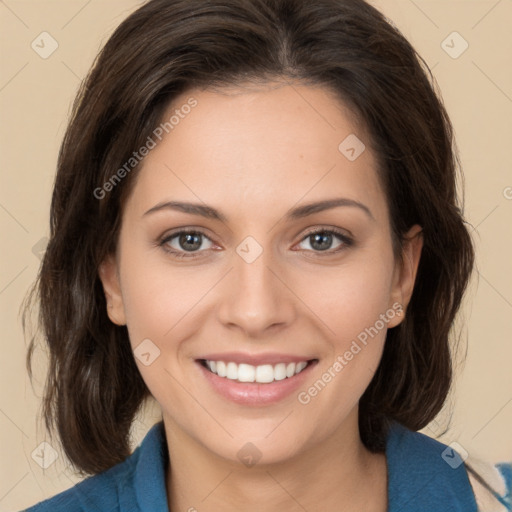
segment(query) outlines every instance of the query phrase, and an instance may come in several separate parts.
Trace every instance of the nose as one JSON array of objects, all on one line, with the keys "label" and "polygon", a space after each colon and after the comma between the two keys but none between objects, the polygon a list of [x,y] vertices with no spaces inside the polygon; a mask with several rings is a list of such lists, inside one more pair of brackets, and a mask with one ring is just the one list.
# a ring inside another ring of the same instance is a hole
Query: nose
[{"label": "nose", "polygon": [[291,284],[286,282],[285,274],[272,259],[270,250],[265,250],[252,262],[247,261],[237,253],[233,254],[233,268],[228,275],[223,286],[218,313],[219,320],[225,327],[242,331],[240,336],[255,338],[264,337],[266,332],[272,330],[275,335],[275,329],[284,328],[292,323],[295,317],[294,297]]}]

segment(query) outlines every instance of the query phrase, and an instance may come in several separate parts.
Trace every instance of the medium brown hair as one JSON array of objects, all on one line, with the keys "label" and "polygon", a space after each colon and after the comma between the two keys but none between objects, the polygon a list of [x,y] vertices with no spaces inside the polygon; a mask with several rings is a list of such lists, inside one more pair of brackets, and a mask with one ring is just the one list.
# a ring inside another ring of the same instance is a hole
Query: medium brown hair
[{"label": "medium brown hair", "polygon": [[[175,96],[192,89],[280,80],[319,85],[332,90],[366,127],[389,205],[393,242],[399,258],[406,231],[415,223],[423,227],[423,247],[415,287],[404,321],[388,331],[381,363],[360,401],[359,425],[362,442],[373,452],[383,452],[389,424],[394,420],[416,431],[426,426],[443,407],[453,377],[449,335],[472,270],[475,252],[456,198],[456,174],[459,167],[450,121],[439,97],[429,68],[404,37],[378,10],[360,0],[150,0],[123,21],[104,46],[79,91],[60,150],[51,205],[49,242],[30,300],[37,294],[39,305],[39,323],[49,351],[49,366],[43,403],[43,414],[48,431],[56,428],[68,459],[83,473],[96,474],[122,461],[130,454],[129,431],[135,415],[149,392],[135,364],[126,327],[110,323],[98,269],[105,257],[116,250],[123,204],[137,176],[138,165],[99,200],[94,193],[141,147],[160,122],[166,109]],[[26,359],[30,375],[34,344],[32,337]]]}]

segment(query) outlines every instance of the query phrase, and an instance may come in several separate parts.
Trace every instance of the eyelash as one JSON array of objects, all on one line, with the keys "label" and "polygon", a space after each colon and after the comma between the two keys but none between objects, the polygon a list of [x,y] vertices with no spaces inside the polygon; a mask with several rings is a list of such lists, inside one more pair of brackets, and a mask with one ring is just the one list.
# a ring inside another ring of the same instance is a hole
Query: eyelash
[{"label": "eyelash", "polygon": [[[302,242],[313,235],[320,234],[333,234],[341,240],[342,244],[340,247],[334,250],[316,251],[307,251],[316,253],[315,257],[323,257],[324,253],[327,256],[336,254],[350,247],[354,244],[354,241],[340,230],[333,228],[320,228],[306,233],[300,242]],[[178,258],[195,258],[199,257],[200,253],[205,251],[186,252],[184,251],[179,251],[169,248],[168,243],[179,235],[186,234],[194,234],[203,236],[212,241],[201,229],[195,229],[193,230],[182,230],[163,237],[158,244],[164,251]]]}]

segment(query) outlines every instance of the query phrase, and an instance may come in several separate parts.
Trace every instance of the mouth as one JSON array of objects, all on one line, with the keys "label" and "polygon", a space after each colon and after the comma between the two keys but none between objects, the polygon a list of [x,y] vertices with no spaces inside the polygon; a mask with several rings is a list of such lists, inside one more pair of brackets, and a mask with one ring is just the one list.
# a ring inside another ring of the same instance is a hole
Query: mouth
[{"label": "mouth", "polygon": [[270,384],[279,381],[283,381],[291,379],[304,371],[310,366],[317,363],[319,359],[312,359],[295,362],[280,362],[276,364],[269,364],[253,365],[245,363],[238,363],[231,361],[200,359],[196,361],[203,366],[206,370],[220,378],[227,379],[241,383],[248,384],[252,383],[257,384]]},{"label": "mouth", "polygon": [[289,398],[301,388],[306,386],[307,379],[311,378],[313,369],[318,363],[318,359],[301,359],[297,357],[292,362],[279,356],[278,361],[271,361],[267,358],[258,357],[260,365],[252,365],[242,361],[249,358],[240,356],[238,362],[219,359],[195,359],[197,367],[208,388],[223,400],[245,407],[265,407],[280,403],[285,399]]}]

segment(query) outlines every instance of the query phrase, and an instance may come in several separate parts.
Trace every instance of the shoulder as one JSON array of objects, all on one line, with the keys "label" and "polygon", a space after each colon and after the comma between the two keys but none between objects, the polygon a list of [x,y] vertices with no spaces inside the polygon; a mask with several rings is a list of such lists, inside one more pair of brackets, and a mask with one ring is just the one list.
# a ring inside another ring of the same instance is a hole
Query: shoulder
[{"label": "shoulder", "polygon": [[389,432],[386,449],[386,454],[388,465],[388,484],[390,512],[399,511],[430,512],[438,509],[442,505],[443,510],[449,510],[453,512],[477,512],[477,505],[461,455],[457,451],[452,445],[448,446],[422,433],[411,430],[395,422],[391,427]]},{"label": "shoulder", "polygon": [[469,456],[457,442],[447,445],[422,433],[411,430],[395,422],[390,429],[386,449],[388,465],[390,512],[397,510],[419,512],[433,510],[442,503],[443,510],[466,512],[499,512],[512,511],[511,499],[512,483],[512,464],[508,463],[494,465]]},{"label": "shoulder", "polygon": [[100,510],[107,510],[114,512],[119,510],[119,495],[121,489],[130,489],[134,471],[140,448],[138,447],[131,456],[122,462],[102,473],[89,477],[70,488],[25,510],[24,512],[84,512]]},{"label": "shoulder", "polygon": [[122,462],[99,474],[89,477],[70,488],[25,510],[24,512],[94,512],[101,511],[117,512],[159,509],[153,507],[166,501],[164,476],[166,459],[165,436],[162,423],[157,423],[150,430],[140,444],[129,457]]}]

